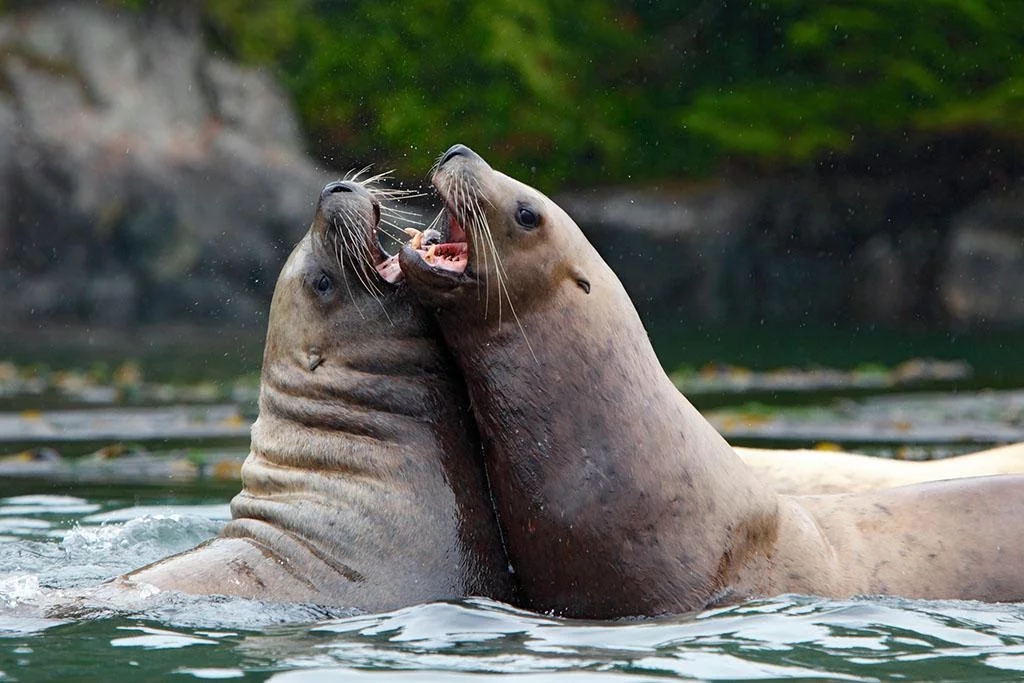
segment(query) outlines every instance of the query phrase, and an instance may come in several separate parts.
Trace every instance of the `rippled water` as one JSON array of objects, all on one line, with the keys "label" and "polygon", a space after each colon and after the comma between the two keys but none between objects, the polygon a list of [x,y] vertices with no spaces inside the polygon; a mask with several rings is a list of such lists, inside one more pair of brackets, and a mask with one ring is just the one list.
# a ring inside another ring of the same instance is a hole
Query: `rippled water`
[{"label": "rippled water", "polygon": [[353,678],[429,681],[500,675],[511,679],[600,680],[766,680],[796,678],[862,681],[887,680],[1020,680],[1024,675],[1024,606],[886,599],[826,600],[795,595],[757,601],[683,617],[623,622],[570,621],[529,613],[484,600],[426,604],[385,614],[349,616],[310,605],[278,605],[235,599],[163,595],[143,612],[72,620],[42,619],[23,610],[49,588],[87,585],[188,547],[215,534],[228,517],[224,494],[184,490],[174,496],[108,487],[75,495],[13,495],[0,500],[0,681],[215,679],[326,681]]}]

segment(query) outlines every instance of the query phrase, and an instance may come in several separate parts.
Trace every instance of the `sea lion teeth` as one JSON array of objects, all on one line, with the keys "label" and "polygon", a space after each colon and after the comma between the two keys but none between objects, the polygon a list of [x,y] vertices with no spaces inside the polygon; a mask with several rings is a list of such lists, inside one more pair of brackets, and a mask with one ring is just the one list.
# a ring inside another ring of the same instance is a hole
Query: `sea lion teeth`
[{"label": "sea lion teeth", "polygon": [[422,246],[424,238],[424,233],[414,228],[405,228],[404,232],[411,237],[407,244],[412,248],[418,250],[422,249]]}]

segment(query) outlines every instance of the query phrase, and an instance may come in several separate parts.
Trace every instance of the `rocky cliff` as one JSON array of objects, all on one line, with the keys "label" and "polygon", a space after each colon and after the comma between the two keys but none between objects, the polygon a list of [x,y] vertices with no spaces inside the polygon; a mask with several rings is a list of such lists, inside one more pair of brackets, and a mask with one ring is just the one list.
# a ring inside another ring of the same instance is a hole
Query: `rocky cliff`
[{"label": "rocky cliff", "polygon": [[42,10],[17,11],[0,19],[0,317],[7,321],[75,320],[103,326],[169,320],[246,322],[265,310],[286,249],[307,227],[316,191],[329,176],[305,156],[298,125],[286,98],[267,73],[237,66],[215,56],[204,47],[195,13],[183,5],[177,13],[123,14],[94,3],[52,3]]},{"label": "rocky cliff", "polygon": [[1019,150],[1001,148],[995,143],[966,133],[918,146],[874,151],[784,177],[755,178],[748,174],[697,189],[660,188],[589,191],[559,197],[563,206],[573,215],[620,276],[642,313],[651,319],[733,325],[786,324],[982,327],[1024,325],[1024,164]]}]

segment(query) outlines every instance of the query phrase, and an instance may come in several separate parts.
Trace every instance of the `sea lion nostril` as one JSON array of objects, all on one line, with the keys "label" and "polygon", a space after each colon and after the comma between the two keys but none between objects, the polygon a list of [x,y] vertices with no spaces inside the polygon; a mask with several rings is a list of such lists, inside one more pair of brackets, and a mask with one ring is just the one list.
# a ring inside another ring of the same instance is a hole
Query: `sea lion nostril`
[{"label": "sea lion nostril", "polygon": [[336,181],[326,184],[321,193],[321,198],[325,198],[330,194],[346,192],[354,192],[355,188],[352,184],[346,181]]},{"label": "sea lion nostril", "polygon": [[462,144],[455,144],[446,151],[442,158],[440,165],[443,165],[456,156],[475,157],[479,156],[474,151]]}]

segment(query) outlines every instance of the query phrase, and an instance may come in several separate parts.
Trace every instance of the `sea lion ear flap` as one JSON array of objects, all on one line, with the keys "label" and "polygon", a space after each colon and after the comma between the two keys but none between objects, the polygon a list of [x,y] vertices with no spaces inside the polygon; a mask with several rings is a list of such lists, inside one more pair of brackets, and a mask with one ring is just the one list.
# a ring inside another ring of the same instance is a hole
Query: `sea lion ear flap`
[{"label": "sea lion ear flap", "polygon": [[578,267],[573,267],[570,274],[579,288],[583,290],[587,294],[589,294],[591,288],[589,279],[583,271]]}]

